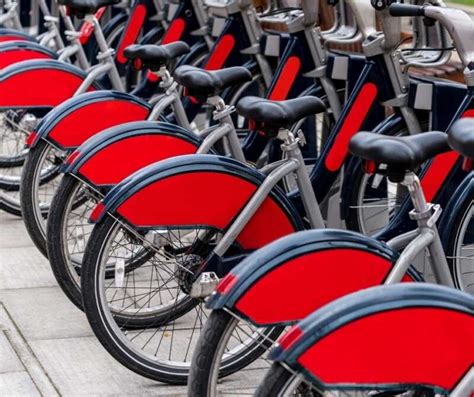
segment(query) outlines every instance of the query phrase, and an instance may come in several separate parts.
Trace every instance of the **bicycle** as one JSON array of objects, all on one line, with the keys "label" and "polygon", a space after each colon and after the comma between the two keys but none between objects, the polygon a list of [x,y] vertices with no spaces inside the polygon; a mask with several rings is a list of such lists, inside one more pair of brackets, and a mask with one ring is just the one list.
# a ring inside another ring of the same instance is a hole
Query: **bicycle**
[{"label": "bicycle", "polygon": [[[259,396],[292,395],[318,396],[325,395],[327,391],[350,395],[399,395],[430,396],[449,395],[454,397],[469,396],[474,390],[472,330],[474,326],[474,301],[471,295],[440,286],[414,284],[375,287],[343,297],[318,310],[290,329],[271,353],[270,358],[276,361],[264,378],[255,395]],[[406,359],[407,351],[416,340],[416,348],[410,352],[410,360]]]}]

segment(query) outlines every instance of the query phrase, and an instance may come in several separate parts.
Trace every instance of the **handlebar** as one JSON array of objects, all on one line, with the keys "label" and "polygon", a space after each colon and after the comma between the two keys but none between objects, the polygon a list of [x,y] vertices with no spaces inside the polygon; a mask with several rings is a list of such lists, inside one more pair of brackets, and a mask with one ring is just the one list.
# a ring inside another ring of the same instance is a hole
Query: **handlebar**
[{"label": "handlebar", "polygon": [[391,15],[395,17],[416,17],[425,16],[424,10],[425,6],[420,6],[405,4],[395,3],[390,6],[389,10]]},{"label": "handlebar", "polygon": [[419,6],[400,4],[395,3],[390,6],[390,14],[393,16],[407,16],[424,17],[433,19],[439,21],[441,25],[445,27],[453,40],[458,53],[464,65],[474,70],[474,22],[467,13],[461,10],[453,8],[428,5]]}]

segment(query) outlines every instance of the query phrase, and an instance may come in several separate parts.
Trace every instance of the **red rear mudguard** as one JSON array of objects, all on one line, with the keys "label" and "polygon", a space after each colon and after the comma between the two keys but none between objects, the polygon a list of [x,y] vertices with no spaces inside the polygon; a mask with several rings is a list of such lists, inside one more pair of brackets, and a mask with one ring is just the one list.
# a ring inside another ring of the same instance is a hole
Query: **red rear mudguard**
[{"label": "red rear mudguard", "polygon": [[66,101],[48,113],[28,140],[28,145],[33,148],[41,138],[64,150],[71,150],[76,148],[92,136],[108,128],[134,121],[146,119],[152,109],[147,103],[132,95],[113,91],[97,91],[79,95]]},{"label": "red rear mudguard", "polygon": [[33,42],[25,41],[9,41],[4,43],[0,43],[0,69],[4,68],[19,62],[37,59],[57,59],[57,54],[45,47]]},{"label": "red rear mudguard", "polygon": [[20,31],[14,29],[4,28],[0,28],[0,43],[5,43],[11,41],[27,41],[35,43],[37,41],[34,37]]},{"label": "red rear mudguard", "polygon": [[315,312],[292,328],[279,342],[279,347],[270,354],[270,359],[283,362],[295,371],[302,373],[323,390],[343,389],[349,385],[356,385],[371,390],[399,390],[419,388],[426,388],[448,395],[471,396],[473,391],[474,335],[474,300],[471,295],[449,288],[422,283],[376,287],[347,296]]},{"label": "red rear mudguard", "polygon": [[64,172],[73,175],[94,188],[109,187],[115,185],[133,173],[153,163],[176,156],[195,153],[201,144],[201,139],[197,138],[193,133],[180,127],[166,123],[159,123],[152,121],[141,121],[126,124],[109,129],[93,136],[76,149],[67,160],[68,165]]},{"label": "red rear mudguard", "polygon": [[[80,69],[67,63],[55,60],[31,60],[16,63],[2,70],[0,74],[0,109],[7,109],[18,108],[22,109],[39,108],[53,108],[73,96],[86,77],[86,73]],[[90,91],[101,88],[98,85],[94,84],[88,89]]]},{"label": "red rear mudguard", "polygon": [[[181,156],[154,164],[132,175],[110,191],[93,215],[96,222],[107,212],[119,217],[139,229],[172,226],[193,227],[197,225],[222,231],[226,230],[264,179],[264,175],[242,163],[229,158],[213,155],[195,155]],[[280,237],[302,229],[303,225],[294,208],[280,189],[275,188],[237,238],[237,241],[244,250],[254,250]]]},{"label": "red rear mudguard", "polygon": [[[385,244],[371,238],[349,231],[325,229],[300,232],[276,241],[249,256],[236,267],[221,282],[207,304],[209,308],[218,309],[225,307],[258,326],[282,325],[289,324],[299,320],[328,303],[347,294],[366,288],[382,284],[399,255]],[[416,279],[415,273],[411,272],[406,281]]]}]

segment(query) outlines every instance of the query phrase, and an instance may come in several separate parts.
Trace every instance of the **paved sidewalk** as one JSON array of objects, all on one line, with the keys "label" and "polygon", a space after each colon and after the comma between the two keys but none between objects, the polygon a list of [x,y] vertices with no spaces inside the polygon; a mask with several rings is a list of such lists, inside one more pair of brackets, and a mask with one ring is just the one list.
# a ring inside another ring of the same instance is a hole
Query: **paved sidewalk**
[{"label": "paved sidewalk", "polygon": [[184,396],[185,387],[173,387],[154,382],[141,377],[118,364],[102,347],[92,334],[84,314],[72,305],[57,286],[47,261],[35,248],[29,238],[21,220],[0,211],[0,396],[84,396],[104,396],[111,395],[118,396],[149,395]]}]

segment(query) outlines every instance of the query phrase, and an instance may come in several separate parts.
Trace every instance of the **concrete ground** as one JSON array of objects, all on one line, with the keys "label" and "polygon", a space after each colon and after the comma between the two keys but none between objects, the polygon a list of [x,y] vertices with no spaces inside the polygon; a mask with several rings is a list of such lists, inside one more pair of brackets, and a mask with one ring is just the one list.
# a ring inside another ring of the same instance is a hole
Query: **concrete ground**
[{"label": "concrete ground", "polygon": [[84,395],[93,396],[154,395],[181,396],[185,394],[185,387],[171,387],[141,377],[118,364],[102,347],[93,335],[83,313],[70,303],[58,287],[46,259],[36,250],[29,238],[21,219],[11,216],[0,211],[0,396],[75,396]]}]

